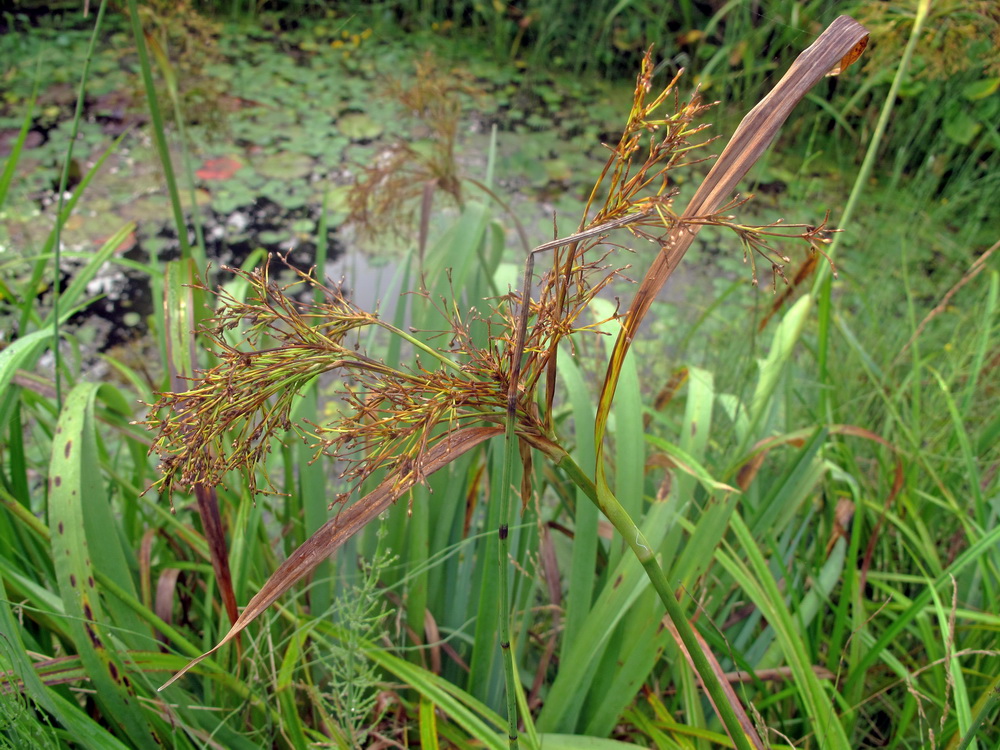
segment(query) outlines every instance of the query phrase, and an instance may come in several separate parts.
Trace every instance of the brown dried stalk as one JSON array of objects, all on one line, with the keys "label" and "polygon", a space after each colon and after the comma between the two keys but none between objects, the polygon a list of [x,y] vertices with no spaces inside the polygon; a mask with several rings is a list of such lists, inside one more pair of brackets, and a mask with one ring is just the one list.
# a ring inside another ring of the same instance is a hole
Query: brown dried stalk
[{"label": "brown dried stalk", "polygon": [[462,185],[455,153],[461,110],[459,95],[475,96],[477,92],[459,70],[442,71],[430,52],[417,62],[413,79],[405,83],[394,78],[384,81],[385,97],[394,100],[403,107],[407,117],[427,133],[429,146],[419,150],[400,140],[383,149],[371,163],[361,166],[360,176],[348,198],[349,221],[364,238],[372,241],[387,234],[405,237],[412,227],[414,213],[419,207],[422,223],[428,218],[429,206],[417,204],[418,197],[427,205],[435,192],[442,191],[461,207],[463,203]]}]

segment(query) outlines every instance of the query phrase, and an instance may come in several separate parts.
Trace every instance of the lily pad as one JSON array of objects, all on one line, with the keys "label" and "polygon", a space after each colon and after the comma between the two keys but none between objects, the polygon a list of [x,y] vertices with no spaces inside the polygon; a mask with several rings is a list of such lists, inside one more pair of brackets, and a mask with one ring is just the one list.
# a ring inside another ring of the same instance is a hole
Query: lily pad
[{"label": "lily pad", "polygon": [[162,221],[171,215],[169,201],[165,195],[147,195],[136,199],[123,208],[121,213],[126,218],[141,223]]},{"label": "lily pad", "polygon": [[349,142],[349,140],[340,136],[334,137],[324,137],[317,140],[311,152],[322,161],[328,164],[334,164],[338,163],[342,156],[344,148]]},{"label": "lily pad", "polygon": [[217,212],[224,215],[229,215],[233,213],[238,209],[247,206],[252,205],[256,196],[253,192],[241,189],[239,190],[232,190],[220,191],[213,196],[213,209]]},{"label": "lily pad", "polygon": [[952,111],[951,116],[944,119],[943,126],[944,133],[952,140],[961,145],[969,146],[982,128],[982,124],[963,110]]},{"label": "lily pad", "polygon": [[293,152],[279,152],[268,156],[256,162],[255,166],[257,171],[264,176],[275,179],[293,179],[307,176],[312,170],[314,164],[312,158],[305,154]]},{"label": "lily pad", "polygon": [[[206,206],[211,204],[211,195],[207,190],[199,188],[194,191],[194,199],[197,206]],[[191,204],[191,193],[187,189],[180,192],[181,205],[185,210],[190,208]]]},{"label": "lily pad", "polygon": [[358,111],[349,111],[341,115],[336,124],[341,133],[352,140],[358,141],[369,140],[377,137],[382,134],[384,127],[365,113]]},{"label": "lily pad", "polygon": [[265,230],[259,234],[259,239],[261,243],[268,245],[278,245],[288,239],[288,232],[272,230]]},{"label": "lily pad", "polygon": [[994,95],[1000,88],[1000,77],[993,77],[991,78],[986,78],[971,82],[963,87],[962,93],[965,98],[971,101],[979,100]]},{"label": "lily pad", "polygon": [[280,201],[280,205],[285,209],[290,211],[304,207],[309,202],[309,191],[305,188],[290,191],[283,196]]},{"label": "lily pad", "polygon": [[335,212],[345,212],[349,210],[349,200],[352,187],[348,185],[339,185],[329,189],[326,194],[326,206],[328,211]]},{"label": "lily pad", "polygon": [[[123,220],[114,214],[101,212],[90,215],[73,214],[64,225],[63,240],[67,246],[99,247],[122,228]],[[136,241],[135,233],[131,233],[119,245],[117,250],[120,254],[132,248]]]},{"label": "lily pad", "polygon": [[[169,199],[165,194],[155,194],[140,197],[126,205],[121,213],[124,218],[141,222],[149,222],[153,223],[166,221],[170,221],[172,217],[172,210]],[[205,206],[211,204],[211,196],[205,189],[197,189],[195,193],[195,201],[198,206]],[[190,208],[191,202],[190,193],[184,189],[180,195],[182,207],[186,210]]]}]

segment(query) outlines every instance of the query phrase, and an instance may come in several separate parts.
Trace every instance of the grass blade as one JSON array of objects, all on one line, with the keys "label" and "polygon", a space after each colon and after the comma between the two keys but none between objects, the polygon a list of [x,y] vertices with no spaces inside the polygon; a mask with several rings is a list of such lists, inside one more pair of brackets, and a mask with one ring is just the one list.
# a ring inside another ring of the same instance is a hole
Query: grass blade
[{"label": "grass blade", "polygon": [[[163,170],[176,226],[182,259],[187,259],[192,255],[180,196],[165,133],[165,125],[156,94],[145,36],[141,23],[141,18],[136,0],[128,0],[127,7],[139,60],[140,68],[146,93],[146,102],[152,123],[153,136]],[[203,261],[200,266],[200,270],[205,270]]]},{"label": "grass blade", "polygon": [[36,79],[31,95],[26,104],[26,111],[17,137],[10,147],[10,152],[6,157],[3,171],[0,175],[0,208],[4,205],[10,185],[13,179],[22,150],[33,121],[34,108],[37,97],[38,80]]},{"label": "grass blade", "polygon": [[68,396],[58,424],[52,450],[51,471],[50,517],[53,529],[52,552],[60,592],[70,620],[69,629],[79,654],[94,687],[106,721],[120,729],[136,747],[151,747],[153,734],[141,708],[118,648],[112,640],[96,580],[96,571],[92,557],[107,540],[89,539],[87,515],[106,503],[101,481],[94,482],[94,468],[98,463],[93,414],[94,402],[100,385],[84,383],[73,389]]},{"label": "grass blade", "polygon": [[[55,257],[56,233],[54,229],[49,235],[39,254],[29,280],[23,285],[22,302],[18,330],[23,331],[29,330],[29,322],[41,323],[33,302],[35,294],[46,268],[48,258]],[[113,142],[96,161],[83,177],[62,209],[55,217],[56,227],[61,226],[67,221],[81,198],[108,158],[117,150],[128,131],[126,131]],[[51,315],[46,318],[45,325],[54,325],[55,318]]]},{"label": "grass blade", "polygon": [[775,629],[784,654],[791,667],[810,722],[809,726],[816,736],[820,748],[846,750],[850,744],[824,689],[814,671],[805,651],[802,638],[780,591],[756,542],[739,514],[733,514],[731,525],[740,546],[749,559],[749,567],[727,555],[720,555],[719,560],[739,582],[743,589],[764,613],[768,621]]},{"label": "grass blade", "polygon": [[35,358],[40,352],[43,346],[53,339],[53,331],[47,326],[45,329],[32,332],[19,337],[0,352],[0,393],[5,394],[5,398],[15,398],[16,391],[10,389],[9,386],[16,372],[20,369],[32,367]]},{"label": "grass blade", "polygon": [[74,741],[91,750],[127,750],[127,746],[98,724],[76,705],[62,697],[57,691],[46,686],[39,676],[35,666],[28,657],[26,648],[21,638],[22,629],[14,618],[10,608],[10,602],[4,598],[0,603],[0,632],[4,633],[4,650],[7,662],[13,671],[5,681],[13,677],[19,680],[25,693],[39,706],[44,709],[73,736]]}]

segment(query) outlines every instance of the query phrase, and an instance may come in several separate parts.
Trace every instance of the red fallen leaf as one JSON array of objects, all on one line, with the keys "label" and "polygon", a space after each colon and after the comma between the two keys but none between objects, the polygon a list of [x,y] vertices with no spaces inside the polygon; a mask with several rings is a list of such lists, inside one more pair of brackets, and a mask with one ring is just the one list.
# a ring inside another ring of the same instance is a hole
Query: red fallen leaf
[{"label": "red fallen leaf", "polygon": [[242,162],[235,158],[227,156],[206,160],[203,164],[195,173],[198,178],[204,180],[228,180],[243,166]]}]

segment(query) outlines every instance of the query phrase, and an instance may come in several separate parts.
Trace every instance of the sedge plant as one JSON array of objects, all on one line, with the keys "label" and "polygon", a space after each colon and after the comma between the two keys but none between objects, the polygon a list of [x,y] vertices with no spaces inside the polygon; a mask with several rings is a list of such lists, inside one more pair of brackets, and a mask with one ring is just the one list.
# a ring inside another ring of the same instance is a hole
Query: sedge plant
[{"label": "sedge plant", "polygon": [[[799,239],[817,254],[828,240],[827,227],[777,223],[755,227],[730,215],[745,201],[733,197],[736,185],[771,142],[796,103],[824,76],[848,66],[862,51],[867,34],[857,22],[842,16],[803,53],[773,91],[748,114],[686,208],[678,211],[675,171],[703,160],[696,150],[707,143],[697,119],[707,108],[697,94],[683,101],[678,93],[679,74],[656,96],[651,95],[654,65],[649,52],[642,63],[627,124],[594,187],[577,231],[528,253],[521,290],[486,301],[484,313],[435,300],[442,319],[440,346],[358,307],[312,272],[296,271],[292,283],[279,283],[269,267],[236,273],[249,289],[245,299],[219,290],[217,312],[203,331],[219,363],[197,374],[186,389],[161,394],[145,424],[158,434],[153,448],[160,454],[162,475],[155,486],[162,494],[223,484],[230,471],[245,472],[251,490],[279,491],[266,474],[265,460],[274,443],[294,430],[312,447],[316,457],[336,461],[347,488],[338,498],[339,512],[290,555],[250,601],[226,636],[204,658],[230,641],[352,536],[415,486],[488,440],[503,438],[504,456],[496,501],[500,503],[499,562],[504,567],[514,468],[540,455],[598,506],[638,559],[663,604],[674,632],[736,748],[764,746],[735,693],[722,683],[717,662],[694,631],[652,548],[611,487],[604,448],[607,420],[627,352],[655,296],[703,226],[733,230],[753,267],[760,258],[777,278],[789,258],[769,245],[773,239]],[[619,275],[613,233],[630,236],[653,247],[654,258],[627,313],[620,317],[620,332],[610,358],[594,423],[597,467],[582,466],[573,459],[553,417],[560,347],[596,329],[587,314],[596,295]],[[333,422],[292,422],[297,393],[326,373],[337,373],[343,405]],[[508,745],[519,745],[518,682],[513,658],[506,573],[500,575],[500,644],[504,652]],[[412,363],[395,367],[369,354],[356,342],[364,329],[380,329],[410,348]],[[547,252],[552,261],[536,287],[534,263]],[[529,501],[531,471],[524,471],[520,500]],[[348,506],[351,493],[374,483],[375,487]],[[300,285],[313,289],[312,297],[297,294]],[[166,683],[178,680],[196,660]]]}]

